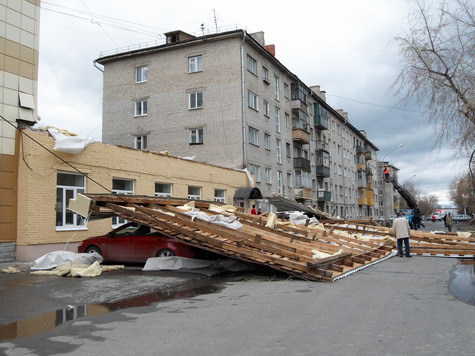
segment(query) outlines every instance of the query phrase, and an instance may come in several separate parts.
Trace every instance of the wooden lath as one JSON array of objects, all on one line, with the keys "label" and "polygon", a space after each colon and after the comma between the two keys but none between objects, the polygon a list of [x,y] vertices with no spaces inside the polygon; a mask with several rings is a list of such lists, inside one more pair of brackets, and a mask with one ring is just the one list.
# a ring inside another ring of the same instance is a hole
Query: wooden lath
[{"label": "wooden lath", "polygon": [[[360,241],[350,237],[341,236],[330,231],[302,226],[292,227],[280,224],[274,229],[265,226],[266,218],[238,212],[236,214],[243,225],[242,230],[233,230],[208,222],[196,219],[192,221],[190,217],[176,207],[188,202],[188,200],[167,198],[120,195],[99,195],[87,194],[93,201],[90,210],[96,216],[105,216],[116,215],[125,219],[147,225],[160,231],[165,235],[191,245],[244,261],[265,265],[284,272],[314,281],[331,281],[345,273],[376,262],[390,254],[392,248],[385,242],[372,242]],[[210,204],[221,205],[215,202],[194,201],[195,206],[207,214],[218,214],[209,210]],[[342,254],[322,259],[313,259],[314,250],[333,254],[342,249]]]},{"label": "wooden lath", "polygon": [[[472,233],[470,237],[463,237],[459,236],[455,233],[437,234],[425,231],[417,230],[411,230],[410,240],[411,248],[411,253],[418,255],[433,255],[456,256],[464,257],[467,256],[475,256],[475,235]],[[376,237],[374,241],[378,241],[377,236],[382,237],[391,236],[391,229],[386,227],[347,222],[343,224],[341,223],[334,222],[325,224],[325,228],[339,230],[354,234],[362,234]]]}]

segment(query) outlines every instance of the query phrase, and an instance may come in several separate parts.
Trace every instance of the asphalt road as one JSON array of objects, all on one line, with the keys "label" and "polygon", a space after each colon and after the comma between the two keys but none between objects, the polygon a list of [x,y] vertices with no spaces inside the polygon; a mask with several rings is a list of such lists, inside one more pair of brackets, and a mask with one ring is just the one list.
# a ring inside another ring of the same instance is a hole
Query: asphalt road
[{"label": "asphalt road", "polygon": [[[187,294],[184,287],[170,298],[165,297],[150,304],[138,303],[136,307],[107,311],[102,315],[79,317],[32,336],[5,340],[0,343],[0,353],[7,355],[152,355],[390,355],[472,355],[475,348],[475,307],[456,299],[449,291],[451,269],[458,264],[458,259],[416,256],[412,258],[392,258],[369,267],[333,283],[310,282],[271,273],[229,275],[221,279],[217,277],[195,276],[193,283],[202,284]],[[146,290],[154,290],[159,285],[176,287],[192,275],[180,277],[181,273],[167,273],[155,272],[151,275],[135,270],[89,279],[71,279],[48,277],[18,288],[29,293],[30,308],[23,313],[28,314],[43,304],[45,298],[51,303],[48,307],[71,304],[71,310],[80,314],[81,303],[108,300],[128,285],[127,293],[139,294]],[[7,301],[9,307],[5,307],[4,275],[2,276],[1,315],[16,303],[11,299]],[[50,321],[44,312],[37,317],[46,319],[36,324],[35,329],[46,329]],[[55,311],[55,319],[67,319],[68,307],[62,311]],[[102,304],[88,304],[85,308],[92,311]],[[14,327],[24,333],[19,322]],[[17,295],[17,300],[24,299],[25,295]]]}]

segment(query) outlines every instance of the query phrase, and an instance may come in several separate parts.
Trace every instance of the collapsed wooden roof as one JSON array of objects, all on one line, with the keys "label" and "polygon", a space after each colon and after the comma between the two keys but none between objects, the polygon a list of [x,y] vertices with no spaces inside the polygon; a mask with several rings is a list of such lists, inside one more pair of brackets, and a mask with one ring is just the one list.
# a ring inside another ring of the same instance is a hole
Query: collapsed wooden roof
[{"label": "collapsed wooden roof", "polygon": [[[361,239],[343,232],[354,226],[356,230],[362,228],[357,225],[343,224],[327,225],[324,229],[298,225],[294,226],[278,224],[274,227],[266,227],[267,217],[239,212],[234,212],[243,226],[241,230],[234,230],[201,220],[193,219],[178,207],[190,201],[181,199],[111,194],[100,195],[86,194],[92,201],[90,208],[93,216],[109,216],[114,215],[152,227],[165,235],[193,246],[244,261],[265,265],[284,272],[314,281],[333,281],[343,276],[389,257],[394,245],[393,241],[387,239],[388,231],[378,230],[378,239]],[[219,214],[210,210],[210,204],[223,205],[215,202],[194,201],[196,208],[209,215]],[[318,259],[314,258],[316,251],[332,255],[340,251],[339,255]],[[462,251],[475,254],[475,246],[471,240],[470,249]],[[465,241],[463,247],[469,246],[469,241]]]}]

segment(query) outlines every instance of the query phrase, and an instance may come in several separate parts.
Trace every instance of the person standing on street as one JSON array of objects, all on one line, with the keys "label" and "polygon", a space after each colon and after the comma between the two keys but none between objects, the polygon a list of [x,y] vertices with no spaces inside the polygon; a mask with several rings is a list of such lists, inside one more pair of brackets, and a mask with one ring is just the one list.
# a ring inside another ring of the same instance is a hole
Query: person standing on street
[{"label": "person standing on street", "polygon": [[448,232],[450,232],[452,231],[453,219],[451,215],[451,213],[448,213],[445,218],[445,224],[448,230]]},{"label": "person standing on street", "polygon": [[392,229],[392,233],[396,236],[397,242],[398,252],[397,256],[401,257],[404,255],[402,246],[404,242],[405,248],[405,257],[412,257],[410,254],[409,238],[410,234],[410,227],[407,219],[403,217],[401,212],[397,212],[397,218],[393,222]]},{"label": "person standing on street", "polygon": [[253,215],[257,215],[257,213],[256,206],[254,205],[252,205],[252,208],[250,213]]}]

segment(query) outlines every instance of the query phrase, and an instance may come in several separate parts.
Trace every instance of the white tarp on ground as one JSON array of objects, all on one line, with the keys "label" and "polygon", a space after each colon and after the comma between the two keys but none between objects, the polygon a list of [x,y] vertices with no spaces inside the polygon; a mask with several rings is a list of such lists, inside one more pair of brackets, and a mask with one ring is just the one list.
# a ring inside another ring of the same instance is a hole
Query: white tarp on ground
[{"label": "white tarp on ground", "polygon": [[184,213],[187,215],[192,217],[192,222],[195,218],[201,220],[215,224],[224,227],[235,230],[240,230],[244,226],[238,221],[236,216],[212,215],[207,215],[206,213],[198,211],[189,211]]},{"label": "white tarp on ground", "polygon": [[167,257],[157,257],[149,258],[142,270],[145,271],[171,270],[190,269],[222,269],[235,272],[238,271],[243,271],[255,269],[255,266],[234,259],[212,260],[207,260],[193,259],[176,256],[171,256]]},{"label": "white tarp on ground", "polygon": [[46,270],[51,269],[69,262],[74,263],[80,263],[88,265],[92,265],[96,261],[102,264],[103,257],[97,253],[77,253],[70,251],[55,251],[46,254],[42,256],[35,260],[33,266],[30,268],[33,270]]}]

